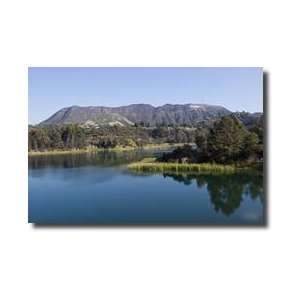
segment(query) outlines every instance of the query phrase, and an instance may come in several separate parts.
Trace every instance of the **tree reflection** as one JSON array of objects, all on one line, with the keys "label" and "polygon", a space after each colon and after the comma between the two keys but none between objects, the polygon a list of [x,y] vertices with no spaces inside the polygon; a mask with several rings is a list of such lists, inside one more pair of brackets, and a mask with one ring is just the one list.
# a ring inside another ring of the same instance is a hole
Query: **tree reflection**
[{"label": "tree reflection", "polygon": [[193,181],[194,178],[192,177],[188,174],[181,173],[173,174],[164,173],[163,176],[166,177],[172,177],[173,179],[186,185],[191,185]]},{"label": "tree reflection", "polygon": [[256,172],[251,172],[249,173],[230,174],[220,175],[206,175],[184,174],[178,174],[164,173],[163,177],[170,177],[179,182],[189,185],[194,181],[196,181],[197,185],[200,189],[206,186],[210,200],[214,207],[215,211],[220,212],[228,217],[235,212],[240,207],[241,203],[245,197],[250,197],[254,202],[257,198],[263,203],[263,174]]},{"label": "tree reflection", "polygon": [[240,205],[241,201],[243,200],[243,196],[244,184],[235,176],[215,176],[214,178],[210,177],[207,178],[207,189],[210,195],[210,198],[214,206],[214,208],[217,212],[220,211],[224,214],[228,216],[232,214]]},{"label": "tree reflection", "polygon": [[140,160],[146,157],[154,157],[158,155],[154,150],[139,150],[135,151],[126,151],[122,152],[108,151],[95,152],[76,154],[66,154],[29,156],[28,160],[29,168],[32,169],[38,169],[47,167],[56,168],[76,168],[86,166],[98,166],[105,167],[116,166],[130,163],[136,161]]},{"label": "tree reflection", "polygon": [[[263,173],[259,172],[242,172],[234,174],[199,174],[176,172],[178,173],[163,173],[163,177],[168,177],[187,186],[194,184],[200,189],[207,191],[210,200],[215,210],[223,215],[230,216],[239,208],[243,200],[247,198],[263,203],[264,198],[263,183]],[[91,153],[68,155],[59,155],[39,156],[29,157],[29,169],[39,169],[51,166],[51,168],[76,168],[86,166],[93,166],[108,167],[121,165],[136,161],[148,156],[153,158],[153,152],[136,151],[124,152],[121,153],[105,151],[100,153]],[[104,182],[115,176],[115,172],[109,172],[111,169],[106,169],[106,174],[98,173],[98,170],[89,174],[81,172],[82,177],[79,177],[78,182],[83,181],[85,177],[89,182]],[[146,172],[135,172],[127,170],[122,170],[122,172],[129,173],[133,176],[150,176],[154,173]],[[73,172],[69,172],[66,178],[70,178]]]}]

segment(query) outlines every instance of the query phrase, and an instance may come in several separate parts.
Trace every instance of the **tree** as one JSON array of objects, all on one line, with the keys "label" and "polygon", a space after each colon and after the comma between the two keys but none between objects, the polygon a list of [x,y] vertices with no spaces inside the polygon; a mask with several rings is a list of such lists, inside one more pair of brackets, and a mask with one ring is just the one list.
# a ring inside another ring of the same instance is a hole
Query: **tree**
[{"label": "tree", "polygon": [[45,130],[41,128],[32,128],[34,129],[30,129],[28,133],[28,146],[29,150],[38,151],[43,151],[49,148],[50,146],[50,140]]},{"label": "tree", "polygon": [[255,158],[257,157],[257,154],[259,149],[258,146],[259,140],[258,135],[252,132],[248,132],[250,133],[247,133],[244,139],[244,143],[242,152],[242,156],[244,159]]},{"label": "tree", "polygon": [[62,139],[60,130],[56,127],[53,127],[49,129],[48,134],[50,141],[50,147],[53,149],[62,149],[64,148],[64,144]]},{"label": "tree", "polygon": [[176,149],[169,153],[163,153],[162,158],[161,156],[160,161],[167,162],[171,162],[169,161],[175,162],[173,161],[180,162],[195,162],[196,154],[196,150],[194,150],[192,146],[188,144],[186,144],[181,147],[177,147]]},{"label": "tree", "polygon": [[247,129],[244,126],[239,120],[234,117],[230,116],[225,116],[220,121],[215,123],[213,127],[210,131],[207,137],[207,155],[214,161],[221,163],[231,162],[236,161],[240,159],[241,154],[244,144],[244,140],[247,133]]},{"label": "tree", "polygon": [[206,161],[208,157],[207,156],[208,151],[207,148],[207,133],[206,133],[203,131],[199,131],[196,136],[195,141],[196,144],[198,149],[199,156],[199,160],[202,161]]},{"label": "tree", "polygon": [[72,125],[68,125],[63,129],[62,138],[65,147],[70,149],[77,148],[84,148],[86,145],[86,138],[84,129],[76,125],[70,124]]},{"label": "tree", "polygon": [[188,141],[188,139],[186,133],[183,129],[179,128],[176,128],[175,133],[175,138],[178,143],[187,143]]}]

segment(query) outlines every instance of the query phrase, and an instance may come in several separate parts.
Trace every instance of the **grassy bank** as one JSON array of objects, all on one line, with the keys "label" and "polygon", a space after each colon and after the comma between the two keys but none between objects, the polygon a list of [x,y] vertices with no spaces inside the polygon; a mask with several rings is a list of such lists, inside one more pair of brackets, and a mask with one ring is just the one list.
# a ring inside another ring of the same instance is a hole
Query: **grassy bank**
[{"label": "grassy bank", "polygon": [[32,151],[28,152],[29,157],[30,156],[49,155],[56,155],[71,154],[90,153],[94,153],[106,151],[121,152],[125,151],[144,150],[149,150],[153,149],[162,150],[170,148],[182,146],[184,144],[171,144],[165,143],[163,144],[150,144],[139,147],[124,146],[124,147],[119,146],[112,148],[99,148],[93,147],[82,149],[57,150],[37,151]]},{"label": "grassy bank", "polygon": [[168,163],[158,162],[153,158],[147,158],[141,161],[129,164],[127,167],[130,170],[140,172],[138,171],[145,172],[178,172],[201,173],[232,173],[241,171],[246,170],[258,170],[257,164],[247,164],[243,163],[226,165],[222,164],[210,163]]},{"label": "grassy bank", "polygon": [[191,172],[195,173],[220,172],[235,172],[238,168],[233,165],[226,165],[206,163],[170,163],[148,162],[140,162],[136,163],[128,164],[128,169],[136,171],[149,172]]},{"label": "grassy bank", "polygon": [[86,149],[72,149],[70,150],[56,150],[38,151],[30,151],[28,152],[28,156],[32,156],[49,155],[58,155],[69,154],[73,154],[88,153],[93,151]]}]

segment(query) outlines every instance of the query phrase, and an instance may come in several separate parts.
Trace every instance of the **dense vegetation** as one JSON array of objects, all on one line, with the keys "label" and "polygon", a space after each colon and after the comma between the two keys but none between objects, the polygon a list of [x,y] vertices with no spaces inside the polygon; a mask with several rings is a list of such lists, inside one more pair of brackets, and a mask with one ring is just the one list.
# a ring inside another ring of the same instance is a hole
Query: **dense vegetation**
[{"label": "dense vegetation", "polygon": [[192,143],[195,141],[196,133],[196,129],[194,128],[174,127],[168,126],[148,127],[138,124],[131,126],[122,127],[120,126],[104,126],[97,128],[93,127],[89,128],[74,124],[70,125],[54,126],[43,126],[29,127],[28,132],[28,151],[35,151],[67,150],[78,149],[84,149],[88,147],[92,147],[102,149],[120,147],[141,147],[148,144],[175,143]]},{"label": "dense vegetation", "polygon": [[261,162],[263,159],[263,119],[253,126],[247,129],[239,119],[234,116],[226,116],[215,122],[211,128],[201,128],[197,130],[195,141],[197,146],[194,148],[189,145],[175,149],[172,153],[164,154],[160,160],[164,162],[201,163],[209,162],[211,163],[230,164],[240,162]]},{"label": "dense vegetation", "polygon": [[[199,123],[197,127],[159,126],[155,127],[151,127],[144,124],[137,124],[130,126],[102,126],[98,128],[78,125],[45,126],[29,127],[28,134],[28,147],[30,152],[39,151],[84,149],[90,148],[95,149],[103,149],[121,147],[140,147],[151,144],[176,143],[181,143],[186,144],[170,153],[166,153],[158,160],[161,162],[188,164],[210,163],[228,165],[244,163],[263,162],[263,117],[259,121],[246,127],[239,117],[232,115],[230,116],[225,116],[209,125],[206,123]],[[196,146],[191,146],[192,142]]]}]

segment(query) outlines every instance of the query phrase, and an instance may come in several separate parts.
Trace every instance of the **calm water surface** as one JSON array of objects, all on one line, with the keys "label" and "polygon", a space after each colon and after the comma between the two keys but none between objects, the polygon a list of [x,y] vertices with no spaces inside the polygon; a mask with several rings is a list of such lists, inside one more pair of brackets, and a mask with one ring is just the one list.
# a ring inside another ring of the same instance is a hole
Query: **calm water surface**
[{"label": "calm water surface", "polygon": [[82,154],[70,155],[29,157],[29,222],[40,224],[172,224],[247,225],[264,225],[264,211],[263,179],[262,174],[252,173],[229,175],[203,175],[181,174],[152,174],[134,173],[126,170],[126,164],[148,156],[160,155],[160,153],[148,151],[139,151],[122,153],[106,152],[95,154]]}]

